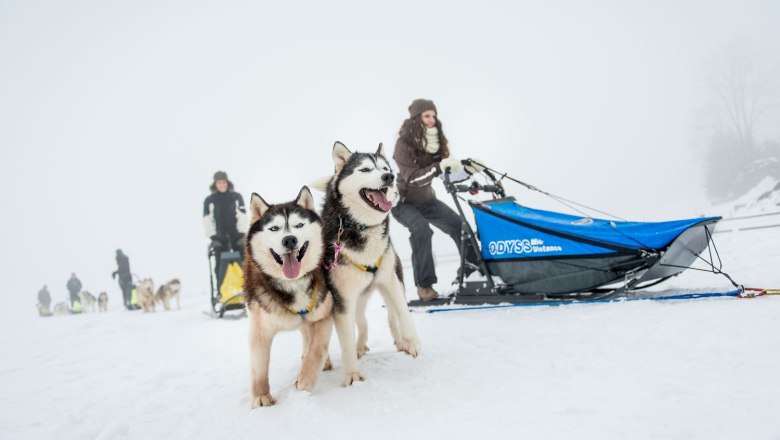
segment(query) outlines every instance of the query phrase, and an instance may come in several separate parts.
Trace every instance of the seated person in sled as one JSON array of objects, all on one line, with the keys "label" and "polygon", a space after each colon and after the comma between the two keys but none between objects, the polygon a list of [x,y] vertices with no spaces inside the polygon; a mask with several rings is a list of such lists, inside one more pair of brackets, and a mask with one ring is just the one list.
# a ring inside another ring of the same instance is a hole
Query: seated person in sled
[{"label": "seated person in sled", "polygon": [[225,172],[219,171],[214,174],[213,182],[210,187],[211,194],[204,199],[203,220],[205,234],[211,240],[210,249],[215,257],[216,263],[215,272],[219,285],[221,285],[220,266],[222,253],[231,251],[238,252],[240,256],[239,265],[243,257],[245,236],[247,229],[247,223],[246,211],[243,199],[240,193],[234,191],[234,186]]},{"label": "seated person in sled", "polygon": [[51,296],[45,284],[42,289],[38,293],[38,308],[40,316],[51,316],[51,312],[50,308],[51,302]]}]

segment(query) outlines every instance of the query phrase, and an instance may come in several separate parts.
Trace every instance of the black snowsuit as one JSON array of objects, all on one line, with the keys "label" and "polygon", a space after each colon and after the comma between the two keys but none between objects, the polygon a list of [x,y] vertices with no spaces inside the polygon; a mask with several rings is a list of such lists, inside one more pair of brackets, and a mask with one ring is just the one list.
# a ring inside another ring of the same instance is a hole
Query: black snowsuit
[{"label": "black snowsuit", "polygon": [[73,306],[75,302],[80,302],[79,293],[82,288],[82,284],[78,278],[74,275],[68,280],[67,285],[67,289],[69,293],[70,297],[71,306]]},{"label": "black snowsuit", "polygon": [[221,246],[223,251],[231,249],[235,251],[243,252],[243,242],[244,234],[238,230],[238,213],[246,213],[243,198],[239,193],[232,191],[215,192],[208,196],[204,201],[204,205],[203,216],[212,218],[215,226],[214,234],[209,237],[212,239],[212,244],[215,248]]},{"label": "black snowsuit", "polygon": [[218,285],[220,285],[224,274],[220,269],[221,257],[222,252],[229,251],[238,251],[243,259],[245,234],[238,230],[239,215],[246,213],[243,198],[239,193],[232,191],[232,183],[226,192],[213,191],[204,201],[203,213],[205,226],[211,240],[210,248],[214,251],[216,265],[214,269]]},{"label": "black snowsuit", "polygon": [[127,309],[131,308],[132,277],[129,264],[129,258],[120,251],[117,251],[116,260],[119,269],[111,274],[114,279],[118,274],[119,276],[118,281],[123,297],[124,304]]}]

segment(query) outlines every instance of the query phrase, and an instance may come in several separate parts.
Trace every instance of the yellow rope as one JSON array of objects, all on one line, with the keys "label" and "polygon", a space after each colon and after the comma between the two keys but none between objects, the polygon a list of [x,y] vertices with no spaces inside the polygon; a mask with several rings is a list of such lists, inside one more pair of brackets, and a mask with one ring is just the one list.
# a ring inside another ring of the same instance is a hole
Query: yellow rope
[{"label": "yellow rope", "polygon": [[[348,262],[362,271],[366,272],[370,272],[368,267],[358,263],[356,263],[353,261],[343,253],[341,253],[341,257],[342,255]],[[383,256],[380,256],[372,272],[376,272],[376,270],[380,267],[382,260]]]},{"label": "yellow rope", "polygon": [[313,308],[317,298],[318,290],[317,292],[316,288],[312,295],[310,303],[306,309],[302,309],[298,311],[296,311],[290,308],[288,308],[288,310],[291,314],[298,315],[302,316],[308,314]]}]

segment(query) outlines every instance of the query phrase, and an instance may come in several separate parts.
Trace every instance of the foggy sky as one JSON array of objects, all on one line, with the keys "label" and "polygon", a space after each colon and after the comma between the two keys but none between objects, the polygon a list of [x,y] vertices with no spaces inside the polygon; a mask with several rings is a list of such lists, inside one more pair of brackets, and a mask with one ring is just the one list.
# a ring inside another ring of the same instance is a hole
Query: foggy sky
[{"label": "foggy sky", "polygon": [[[93,294],[106,289],[114,302],[121,296],[111,274],[115,248],[125,249],[135,274],[153,277],[157,283],[180,276],[186,294],[208,290],[207,241],[202,231],[201,210],[214,171],[225,170],[247,201],[254,191],[270,202],[288,201],[306,184],[332,171],[331,148],[337,139],[353,149],[373,151],[381,141],[391,153],[408,105],[415,98],[434,99],[455,157],[475,157],[547,191],[635,220],[657,220],[697,216],[705,205],[695,119],[707,97],[701,82],[708,62],[722,48],[736,43],[780,61],[780,3],[774,1],[554,2],[382,2],[200,2],[6,1],[0,1],[0,201],[5,247],[0,265],[7,291],[34,306],[36,290],[48,283],[54,302],[64,300],[67,277],[75,271]],[[561,206],[509,185],[510,193],[534,206],[560,210]],[[396,224],[392,230],[401,257],[409,258],[408,232]],[[435,242],[438,253],[455,253],[455,247],[439,232]]]}]

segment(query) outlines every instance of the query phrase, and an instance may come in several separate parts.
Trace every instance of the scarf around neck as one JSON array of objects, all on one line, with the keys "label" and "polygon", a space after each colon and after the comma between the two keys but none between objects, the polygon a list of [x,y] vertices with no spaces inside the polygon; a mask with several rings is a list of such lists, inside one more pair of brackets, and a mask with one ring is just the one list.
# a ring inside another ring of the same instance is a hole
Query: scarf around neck
[{"label": "scarf around neck", "polygon": [[428,128],[426,126],[425,135],[425,149],[428,153],[433,154],[437,153],[439,151],[440,147],[438,135],[438,130],[436,127]]}]

